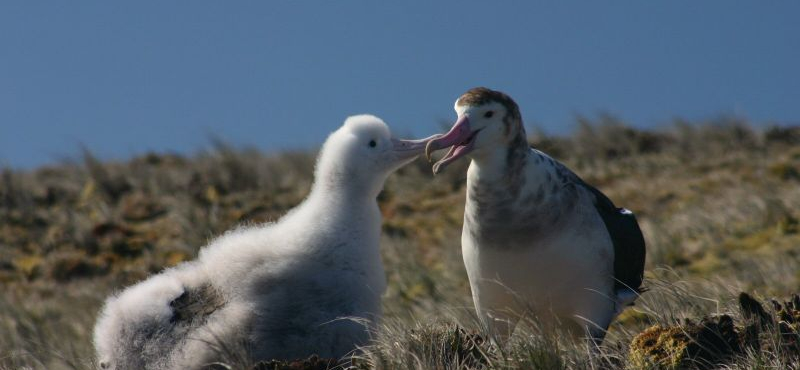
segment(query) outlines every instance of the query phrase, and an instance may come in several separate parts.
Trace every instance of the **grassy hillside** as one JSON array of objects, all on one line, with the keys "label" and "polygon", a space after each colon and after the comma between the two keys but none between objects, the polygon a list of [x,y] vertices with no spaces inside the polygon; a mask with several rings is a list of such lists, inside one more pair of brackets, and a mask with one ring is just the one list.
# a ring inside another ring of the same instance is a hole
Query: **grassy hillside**
[{"label": "grassy hillside", "polygon": [[[216,142],[210,151],[190,157],[153,153],[124,162],[102,162],[85,150],[82,161],[28,171],[2,170],[0,185],[0,369],[92,369],[91,331],[96,313],[107,295],[163,269],[194,257],[210,238],[240,224],[272,221],[302,200],[310,188],[315,153],[295,152],[267,156],[253,150],[238,150]],[[628,347],[638,333],[658,323],[663,328],[681,323],[683,332],[692,331],[685,319],[698,323],[703,316],[729,314],[740,332],[748,319],[736,308],[738,292],[748,292],[759,298],[785,298],[800,290],[800,126],[755,130],[742,121],[724,118],[711,122],[680,122],[655,132],[633,129],[607,115],[591,122],[581,118],[579,127],[570,137],[531,136],[531,144],[569,165],[580,176],[609,195],[618,204],[636,212],[648,244],[646,294],[613,325],[600,360],[608,368],[641,368],[653,364]],[[473,314],[467,280],[460,258],[459,240],[464,198],[466,162],[454,165],[436,178],[430,174],[430,165],[421,159],[390,177],[379,201],[384,217],[382,249],[390,287],[384,301],[386,317],[373,347],[366,348],[358,365],[363,368],[515,368],[578,369],[590,366],[584,345],[558,335],[539,335],[533,319],[505,349],[485,344]],[[732,368],[788,368],[793,359],[777,321],[760,335],[781,340],[758,350],[743,350],[728,362]],[[796,334],[800,324],[779,315]],[[788,308],[768,305],[769,314],[782,310],[792,314]],[[233,358],[231,368],[247,367]],[[682,347],[675,353],[691,351]]]}]

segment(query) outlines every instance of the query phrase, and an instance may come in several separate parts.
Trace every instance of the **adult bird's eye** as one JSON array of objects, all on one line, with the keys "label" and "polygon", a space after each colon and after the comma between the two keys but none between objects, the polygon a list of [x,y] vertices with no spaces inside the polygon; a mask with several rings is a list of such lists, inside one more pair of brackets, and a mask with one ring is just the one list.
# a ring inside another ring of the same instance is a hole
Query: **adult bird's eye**
[{"label": "adult bird's eye", "polygon": [[375,140],[371,140],[368,145],[373,148],[376,147],[377,144]]},{"label": "adult bird's eye", "polygon": [[487,118],[491,118],[495,112],[490,110],[490,111],[485,112],[484,117]]}]

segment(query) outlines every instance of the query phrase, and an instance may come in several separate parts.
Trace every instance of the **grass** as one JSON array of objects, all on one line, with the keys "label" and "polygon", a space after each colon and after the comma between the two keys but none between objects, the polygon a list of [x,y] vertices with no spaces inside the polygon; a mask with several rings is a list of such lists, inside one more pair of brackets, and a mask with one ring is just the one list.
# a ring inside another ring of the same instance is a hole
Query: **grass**
[{"label": "grass", "polygon": [[[680,334],[700,332],[697,325],[728,314],[740,332],[748,323],[737,304],[739,292],[749,292],[763,301],[774,296],[783,300],[800,290],[800,127],[772,127],[758,131],[742,120],[725,116],[708,122],[678,122],[658,130],[637,130],[607,114],[594,119],[581,117],[573,135],[556,137],[537,133],[531,137],[532,144],[561,160],[620,204],[636,212],[648,243],[647,293],[614,323],[599,355],[590,363],[586,344],[561,334],[540,331],[535,319],[530,317],[505,347],[493,346],[475,319],[459,248],[466,163],[457,163],[440,176],[432,177],[429,164],[420,159],[391,176],[378,200],[385,219],[382,247],[389,285],[384,301],[385,317],[372,345],[358,354],[355,365],[362,369],[586,369],[670,368],[663,363],[651,363],[631,355],[635,338],[656,324]],[[84,149],[81,160],[25,171],[3,169],[0,178],[0,369],[93,369],[91,331],[97,311],[107,295],[163,269],[194,257],[207,240],[239,223],[272,221],[302,200],[310,188],[315,152],[294,152],[266,155],[251,149],[235,149],[215,139],[209,151],[190,156],[151,153],[123,162],[103,162]],[[777,323],[759,334],[765,344],[760,351],[746,350],[725,360],[728,369],[798,369],[797,359],[783,343],[788,340]],[[240,355],[229,363],[229,368],[249,368],[246,358]],[[279,363],[261,363],[261,369],[281,368]],[[772,315],[778,315],[770,303],[765,305]]]}]

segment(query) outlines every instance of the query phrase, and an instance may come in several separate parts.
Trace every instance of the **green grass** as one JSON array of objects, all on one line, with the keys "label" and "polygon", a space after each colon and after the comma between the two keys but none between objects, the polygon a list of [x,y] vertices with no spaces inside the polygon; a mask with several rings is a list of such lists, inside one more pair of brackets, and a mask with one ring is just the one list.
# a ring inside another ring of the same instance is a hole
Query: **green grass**
[{"label": "green grass", "polygon": [[[636,211],[648,244],[646,284],[652,289],[614,323],[600,355],[590,364],[586,345],[564,334],[539,331],[535,318],[529,318],[505,347],[492,346],[475,318],[460,254],[459,238],[463,208],[466,163],[457,163],[440,176],[432,177],[429,164],[420,159],[389,178],[379,201],[384,217],[383,255],[390,287],[384,299],[385,317],[372,346],[362,350],[355,362],[359,368],[394,369],[531,369],[635,368],[628,355],[633,338],[652,325],[688,329],[684,320],[728,313],[740,327],[745,323],[735,301],[741,290],[763,298],[785,298],[800,289],[800,127],[775,127],[757,131],[738,119],[724,118],[709,122],[678,122],[659,130],[635,130],[608,114],[595,120],[580,118],[577,130],[568,137],[552,137],[538,133],[531,138],[533,145],[554,155],[621,205]],[[95,316],[106,296],[163,269],[194,257],[208,239],[238,224],[274,220],[302,200],[310,188],[315,152],[295,152],[266,155],[250,149],[238,150],[216,140],[209,151],[189,157],[152,153],[123,162],[103,162],[84,149],[81,160],[27,171],[1,170],[0,185],[0,369],[92,369],[91,332]],[[781,346],[764,351],[750,351],[728,360],[728,369],[797,369]],[[247,360],[240,356],[231,360],[231,368],[248,368]],[[777,329],[761,333],[767,340]]]}]

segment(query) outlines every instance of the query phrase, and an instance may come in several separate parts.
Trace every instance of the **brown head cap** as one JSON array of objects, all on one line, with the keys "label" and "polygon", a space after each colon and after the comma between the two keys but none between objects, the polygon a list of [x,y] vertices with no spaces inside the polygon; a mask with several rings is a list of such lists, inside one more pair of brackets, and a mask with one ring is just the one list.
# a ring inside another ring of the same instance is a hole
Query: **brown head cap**
[{"label": "brown head cap", "polygon": [[478,106],[492,102],[496,102],[502,104],[506,109],[508,117],[520,121],[521,117],[518,105],[514,101],[514,100],[504,93],[483,87],[478,87],[470,89],[466,92],[456,101],[456,105],[461,106],[467,105],[470,106]]}]

